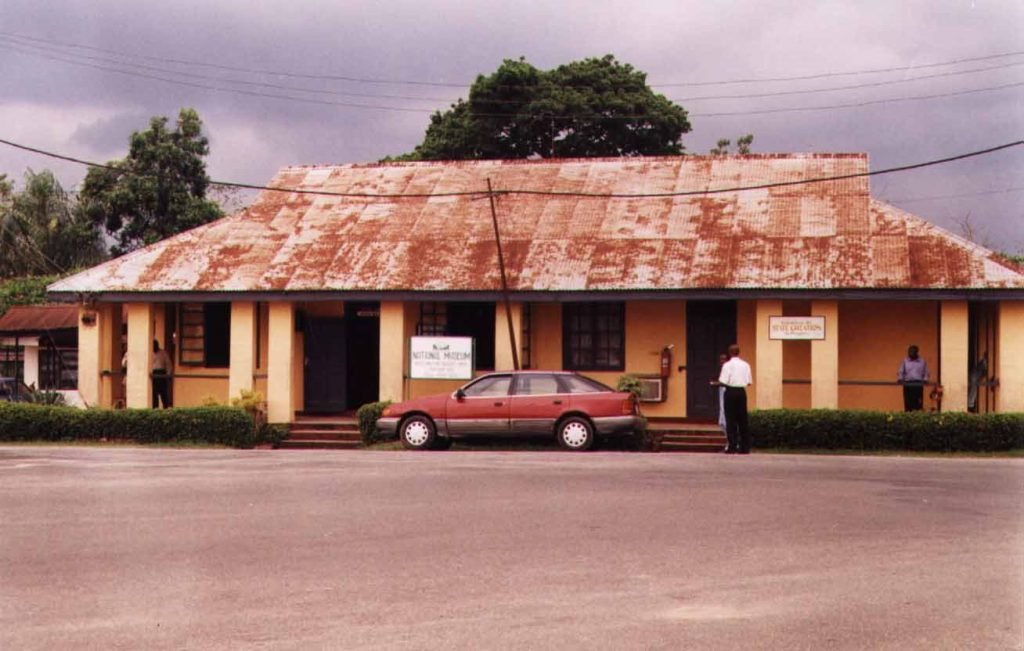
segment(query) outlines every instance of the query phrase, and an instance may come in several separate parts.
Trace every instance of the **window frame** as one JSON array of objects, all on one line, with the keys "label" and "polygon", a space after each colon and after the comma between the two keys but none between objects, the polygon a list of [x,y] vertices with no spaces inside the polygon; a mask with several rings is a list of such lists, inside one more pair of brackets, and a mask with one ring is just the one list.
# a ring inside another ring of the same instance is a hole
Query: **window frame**
[{"label": "window frame", "polygon": [[[566,303],[563,307],[562,323],[563,345],[563,370],[600,372],[604,371],[618,372],[625,371],[626,342],[625,302],[590,302],[588,303]],[[599,362],[602,350],[607,354],[608,361],[603,363]],[[618,362],[614,364],[610,361],[614,352],[618,352]],[[588,335],[590,340],[589,345],[583,346],[582,341]],[[606,339],[608,344],[601,345],[602,334]],[[585,355],[589,360],[580,361]]]},{"label": "window frame", "polygon": [[[178,316],[179,331],[178,336],[177,364],[182,366],[221,369],[230,367],[231,311],[231,302],[199,303],[179,303]],[[211,308],[216,308],[226,316],[226,322],[215,329],[211,327],[211,319],[216,315]],[[194,353],[201,353],[198,357]]]}]

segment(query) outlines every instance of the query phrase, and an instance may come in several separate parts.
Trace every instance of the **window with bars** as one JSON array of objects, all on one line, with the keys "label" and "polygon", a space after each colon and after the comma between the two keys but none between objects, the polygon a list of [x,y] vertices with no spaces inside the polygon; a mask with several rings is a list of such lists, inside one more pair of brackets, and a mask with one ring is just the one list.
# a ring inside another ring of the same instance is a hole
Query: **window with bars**
[{"label": "window with bars", "polygon": [[228,368],[230,361],[230,303],[185,303],[180,306],[179,320],[180,334],[179,363],[183,365],[202,366],[209,368]]},{"label": "window with bars", "polygon": [[24,376],[24,346],[2,345],[0,348],[0,377],[21,378]]},{"label": "window with bars", "polygon": [[474,338],[475,369],[492,370],[495,366],[495,303],[457,303],[425,302],[420,304],[420,318],[416,329],[417,335],[428,336],[458,336]]},{"label": "window with bars", "polygon": [[447,304],[439,302],[425,302],[420,304],[420,318],[417,327],[417,334],[424,336],[445,336],[447,332]]},{"label": "window with bars", "polygon": [[623,303],[569,303],[563,307],[563,368],[567,370],[596,371],[624,371],[625,349],[625,324]]},{"label": "window with bars", "polygon": [[39,388],[43,390],[72,390],[77,388],[78,370],[78,348],[47,346],[39,349]]}]

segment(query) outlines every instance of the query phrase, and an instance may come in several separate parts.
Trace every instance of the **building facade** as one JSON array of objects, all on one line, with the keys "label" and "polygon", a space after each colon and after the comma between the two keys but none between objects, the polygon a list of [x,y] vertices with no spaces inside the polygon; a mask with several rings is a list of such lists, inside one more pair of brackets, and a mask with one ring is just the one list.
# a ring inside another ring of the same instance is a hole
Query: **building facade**
[{"label": "building facade", "polygon": [[[751,399],[755,407],[898,409],[903,405],[894,376],[909,344],[918,345],[942,391],[929,406],[954,411],[1024,411],[1024,273],[1014,263],[869,196],[866,156],[813,154],[534,161],[490,161],[302,167],[282,170],[249,209],[59,281],[49,288],[55,298],[79,303],[79,389],[89,404],[113,406],[122,390],[127,407],[149,406],[152,340],[172,353],[174,404],[197,404],[211,397],[223,403],[247,389],[264,394],[272,422],[291,422],[297,412],[341,412],[378,399],[393,400],[453,389],[459,382],[409,378],[409,340],[418,334],[473,337],[476,371],[513,367],[512,345],[525,368],[575,369],[613,386],[625,372],[655,379],[663,400],[645,405],[647,415],[695,419],[713,418],[718,406],[709,382],[717,375],[719,353],[736,341],[755,371]],[[500,237],[508,289],[503,291],[496,230]],[[126,381],[120,386],[121,360],[127,360]]]}]

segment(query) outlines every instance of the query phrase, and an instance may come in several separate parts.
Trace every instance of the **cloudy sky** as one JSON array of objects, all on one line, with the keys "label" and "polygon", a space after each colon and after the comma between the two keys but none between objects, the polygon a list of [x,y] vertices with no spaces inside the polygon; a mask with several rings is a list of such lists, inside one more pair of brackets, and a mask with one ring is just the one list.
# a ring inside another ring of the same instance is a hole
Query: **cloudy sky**
[{"label": "cloudy sky", "polygon": [[[261,0],[0,0],[0,138],[96,162],[124,157],[130,131],[145,128],[151,115],[175,116],[183,105],[197,108],[212,142],[208,170],[212,179],[263,184],[283,165],[364,162],[409,151],[420,141],[431,114],[464,94],[476,75],[493,72],[503,59],[522,57],[541,68],[608,53],[648,73],[650,85],[689,110],[694,130],[683,139],[689,153],[706,153],[718,138],[754,133],[754,152],[868,152],[873,170],[917,163],[1024,140],[1024,3],[1019,0],[721,1],[651,0],[477,0],[307,0],[301,3]],[[970,224],[978,239],[999,250],[1024,253],[1024,146],[927,169],[873,177],[872,194],[956,232]],[[82,180],[85,168],[0,146],[0,171],[19,179],[26,168],[54,170],[69,189]]]}]

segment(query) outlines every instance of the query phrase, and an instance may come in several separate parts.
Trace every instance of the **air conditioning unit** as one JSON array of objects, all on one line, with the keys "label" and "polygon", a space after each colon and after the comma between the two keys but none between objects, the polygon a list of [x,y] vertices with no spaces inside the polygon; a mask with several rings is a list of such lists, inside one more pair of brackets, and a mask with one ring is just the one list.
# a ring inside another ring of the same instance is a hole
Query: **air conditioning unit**
[{"label": "air conditioning unit", "polygon": [[638,378],[641,384],[641,393],[638,401],[649,403],[664,402],[666,398],[665,393],[665,379],[655,376],[653,377],[642,377]]}]

